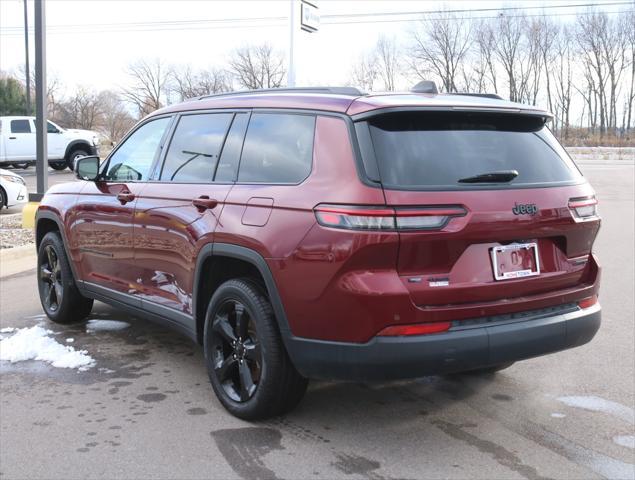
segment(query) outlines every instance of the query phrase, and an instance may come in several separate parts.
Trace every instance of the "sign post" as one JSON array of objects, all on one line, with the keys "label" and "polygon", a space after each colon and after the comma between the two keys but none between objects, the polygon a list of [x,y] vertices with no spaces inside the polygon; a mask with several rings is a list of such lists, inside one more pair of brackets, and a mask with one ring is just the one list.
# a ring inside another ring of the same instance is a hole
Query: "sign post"
[{"label": "sign post", "polygon": [[[290,0],[289,31],[289,56],[287,78],[287,86],[292,87],[296,86],[295,57],[294,59],[295,51],[294,44],[295,40],[296,18],[296,4],[297,0]],[[319,16],[318,9],[316,5],[305,0],[301,0],[300,7],[300,28],[305,31],[310,33],[315,32],[319,29]]]}]

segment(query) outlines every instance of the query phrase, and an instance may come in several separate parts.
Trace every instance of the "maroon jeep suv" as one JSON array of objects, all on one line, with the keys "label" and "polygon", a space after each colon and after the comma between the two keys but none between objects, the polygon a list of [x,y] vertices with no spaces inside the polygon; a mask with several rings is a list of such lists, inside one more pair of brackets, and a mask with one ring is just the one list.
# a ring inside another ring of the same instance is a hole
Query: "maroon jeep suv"
[{"label": "maroon jeep suv", "polygon": [[310,378],[368,381],[472,371],[497,371],[521,360],[582,345],[591,340],[601,324],[598,296],[600,269],[591,249],[600,225],[594,191],[546,126],[552,116],[546,111],[484,95],[438,94],[433,89],[397,94],[365,94],[353,88],[322,88],[241,92],[201,97],[159,110],[140,121],[102,163],[96,156],[78,160],[75,173],[82,181],[53,186],[43,199],[36,217],[39,292],[43,308],[52,322],[77,322],[88,316],[95,299],[173,327],[202,345],[213,390],[228,412],[245,419],[258,419],[287,412],[301,400]]}]

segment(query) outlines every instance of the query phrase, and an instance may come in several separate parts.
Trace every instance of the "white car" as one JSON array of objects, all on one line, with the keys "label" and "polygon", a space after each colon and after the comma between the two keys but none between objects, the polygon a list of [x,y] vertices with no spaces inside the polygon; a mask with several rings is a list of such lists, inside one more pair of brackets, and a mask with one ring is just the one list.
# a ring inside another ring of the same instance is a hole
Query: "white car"
[{"label": "white car", "polygon": [[25,203],[28,201],[28,194],[25,180],[20,176],[8,170],[0,169],[0,210],[4,207],[10,207]]},{"label": "white car", "polygon": [[[99,133],[87,130],[66,129],[48,120],[47,125],[47,145],[49,166],[57,170],[61,170],[67,167],[72,170],[77,158],[90,155],[98,155],[99,139]],[[24,167],[35,163],[36,153],[35,117],[19,116],[0,117],[0,165],[10,165]]]}]

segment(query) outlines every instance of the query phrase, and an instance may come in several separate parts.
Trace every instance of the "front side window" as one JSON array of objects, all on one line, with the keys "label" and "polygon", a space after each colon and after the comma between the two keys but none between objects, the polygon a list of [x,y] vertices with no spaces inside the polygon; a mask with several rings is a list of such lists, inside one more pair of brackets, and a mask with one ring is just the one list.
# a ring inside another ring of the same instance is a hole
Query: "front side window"
[{"label": "front side window", "polygon": [[165,131],[171,119],[170,117],[164,117],[147,123],[138,128],[133,134],[129,136],[113,154],[109,160],[105,177],[106,181],[147,181],[151,167]]},{"label": "front side window", "polygon": [[31,128],[29,120],[12,120],[11,123],[11,133],[32,133]]},{"label": "front side window", "polygon": [[47,122],[47,133],[58,133],[59,131],[59,130],[55,125],[50,122]]},{"label": "front side window", "polygon": [[160,177],[161,181],[169,181],[189,183],[201,183],[212,182],[225,137],[233,116],[231,113],[218,113],[214,114],[206,114],[186,115],[181,117],[169,146]]},{"label": "front side window", "polygon": [[238,178],[238,182],[271,183],[289,183],[294,184],[303,181],[309,174],[311,170],[313,153],[313,143],[315,124],[315,116],[298,114],[256,113],[251,116],[245,139],[241,158]]}]

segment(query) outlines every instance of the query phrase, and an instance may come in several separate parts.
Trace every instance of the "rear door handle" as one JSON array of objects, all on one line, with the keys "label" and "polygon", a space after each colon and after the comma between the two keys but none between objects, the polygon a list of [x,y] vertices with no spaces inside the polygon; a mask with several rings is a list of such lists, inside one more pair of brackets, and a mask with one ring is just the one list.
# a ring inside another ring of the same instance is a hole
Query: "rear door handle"
[{"label": "rear door handle", "polygon": [[122,192],[117,195],[117,198],[120,202],[123,205],[134,200],[135,199],[135,195],[133,193],[129,192]]},{"label": "rear door handle", "polygon": [[9,139],[17,139],[17,137],[16,137],[12,136],[14,137],[9,137]]},{"label": "rear door handle", "polygon": [[210,198],[205,195],[198,198],[192,200],[192,204],[201,212],[206,210],[215,208],[218,204],[218,200]]}]

